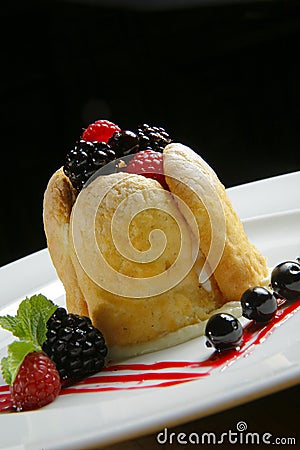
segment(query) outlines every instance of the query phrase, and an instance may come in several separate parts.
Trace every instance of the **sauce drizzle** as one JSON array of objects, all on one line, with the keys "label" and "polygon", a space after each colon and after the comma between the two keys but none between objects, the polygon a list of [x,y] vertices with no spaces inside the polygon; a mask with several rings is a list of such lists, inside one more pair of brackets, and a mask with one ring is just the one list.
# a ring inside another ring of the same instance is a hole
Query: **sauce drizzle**
[{"label": "sauce drizzle", "polygon": [[[60,395],[87,393],[157,388],[163,388],[177,385],[199,379],[210,375],[217,370],[222,371],[226,369],[239,359],[249,355],[255,348],[255,346],[262,344],[275,330],[279,326],[295,313],[300,307],[300,299],[292,303],[284,302],[280,301],[278,309],[273,319],[265,325],[257,324],[251,320],[244,328],[242,342],[240,348],[221,352],[214,351],[207,359],[200,361],[160,361],[149,364],[137,363],[123,363],[106,366],[99,374],[87,378],[70,386],[62,388]],[[8,385],[0,385],[0,412],[9,412],[13,411],[12,401]]]}]

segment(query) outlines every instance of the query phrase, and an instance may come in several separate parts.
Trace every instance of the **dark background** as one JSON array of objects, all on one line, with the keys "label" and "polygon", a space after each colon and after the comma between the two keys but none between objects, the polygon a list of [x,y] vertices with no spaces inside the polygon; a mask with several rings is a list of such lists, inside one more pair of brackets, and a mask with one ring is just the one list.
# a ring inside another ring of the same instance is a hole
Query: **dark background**
[{"label": "dark background", "polygon": [[42,198],[47,182],[54,170],[62,165],[66,152],[71,148],[85,126],[99,118],[108,118],[125,128],[133,129],[142,122],[164,126],[174,138],[198,150],[216,170],[226,187],[299,169],[300,115],[300,3],[292,1],[244,2],[189,6],[163,9],[163,2],[156,2],[157,8],[148,0],[146,9],[130,7],[106,7],[96,2],[24,2],[1,6],[1,140],[2,195],[1,246],[1,265],[46,247],[42,221]]},{"label": "dark background", "polygon": [[[0,118],[1,130],[1,171],[2,179],[0,244],[1,266],[46,247],[42,219],[42,203],[44,190],[52,173],[63,164],[65,154],[71,148],[85,126],[99,118],[108,118],[125,128],[133,129],[142,122],[164,126],[174,138],[196,149],[216,170],[223,183],[228,187],[258,179],[299,170],[300,125],[300,1],[241,2],[191,6],[164,9],[158,1],[158,8],[103,7],[100,3],[44,2],[2,2],[0,31],[1,45]],[[239,419],[254,424],[261,423],[262,430],[295,437],[299,386],[289,390],[203,420],[203,430],[228,429]]]}]

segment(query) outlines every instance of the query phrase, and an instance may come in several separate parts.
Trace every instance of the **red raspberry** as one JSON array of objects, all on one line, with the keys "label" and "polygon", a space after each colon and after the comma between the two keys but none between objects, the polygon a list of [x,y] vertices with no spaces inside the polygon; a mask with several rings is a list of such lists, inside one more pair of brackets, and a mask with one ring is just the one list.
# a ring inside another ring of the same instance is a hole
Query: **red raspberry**
[{"label": "red raspberry", "polygon": [[46,405],[54,400],[59,394],[61,386],[60,377],[55,365],[48,356],[42,353],[32,352],[27,355],[23,361],[13,384],[10,389],[14,406],[19,411],[34,410]]},{"label": "red raspberry", "polygon": [[108,141],[116,131],[121,131],[121,129],[115,124],[107,120],[99,120],[89,125],[82,135],[82,139],[86,141],[108,142]]},{"label": "red raspberry", "polygon": [[127,173],[138,174],[157,180],[161,184],[163,188],[168,190],[168,187],[166,183],[163,168],[163,155],[150,149],[136,153],[135,155],[128,163],[126,169],[125,169]]}]

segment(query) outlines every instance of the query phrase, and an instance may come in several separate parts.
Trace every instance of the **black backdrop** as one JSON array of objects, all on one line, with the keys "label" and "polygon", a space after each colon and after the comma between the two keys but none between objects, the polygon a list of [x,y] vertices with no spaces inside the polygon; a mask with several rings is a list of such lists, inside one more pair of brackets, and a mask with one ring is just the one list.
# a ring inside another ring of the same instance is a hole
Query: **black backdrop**
[{"label": "black backdrop", "polygon": [[142,122],[165,126],[174,138],[193,147],[213,166],[227,187],[299,169],[300,117],[300,4],[292,1],[244,3],[152,10],[101,7],[97,4],[58,2],[25,2],[1,7],[1,122],[2,215],[1,224],[1,265],[46,247],[42,219],[42,197],[48,180],[55,169],[61,166],[65,155],[88,123],[102,117],[113,120],[123,128],[133,129]]}]

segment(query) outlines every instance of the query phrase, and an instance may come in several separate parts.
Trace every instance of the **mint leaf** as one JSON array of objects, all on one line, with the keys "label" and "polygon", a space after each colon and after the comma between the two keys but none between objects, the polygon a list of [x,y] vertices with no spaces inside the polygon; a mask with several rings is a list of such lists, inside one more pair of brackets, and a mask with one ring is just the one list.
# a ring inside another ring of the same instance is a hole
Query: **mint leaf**
[{"label": "mint leaf", "polygon": [[1,369],[3,378],[5,382],[9,385],[11,385],[11,373],[9,367],[9,358],[7,357],[3,357],[1,363]]},{"label": "mint leaf", "polygon": [[6,315],[8,316],[0,316],[0,325],[2,328],[7,330],[13,333],[14,335],[14,332],[17,327],[17,322],[15,317],[10,315]]},{"label": "mint leaf", "polygon": [[[31,333],[30,332],[29,338],[36,344],[42,346],[46,339],[47,327],[47,322],[58,307],[50,300],[41,294],[30,297],[30,299],[26,299],[23,305],[21,303],[18,310],[17,316],[20,323],[26,323],[30,329]],[[25,309],[28,304],[28,310]]]},{"label": "mint leaf", "polygon": [[13,384],[20,367],[25,357],[30,353],[36,351],[41,351],[40,347],[35,345],[32,341],[15,341],[8,346],[8,356],[2,359],[2,371],[3,377],[6,382],[11,385]]},{"label": "mint leaf", "polygon": [[26,298],[20,303],[16,316],[7,315],[0,317],[0,324],[3,328],[12,332],[21,341],[15,341],[8,346],[8,356],[3,358],[1,364],[1,368],[4,380],[9,384],[12,385],[23,361],[27,354],[34,351],[41,352],[42,346],[46,339],[47,327],[47,322],[58,307],[53,302],[41,294],[35,295],[30,298]]},{"label": "mint leaf", "polygon": [[11,332],[14,336],[19,337],[23,337],[24,333],[24,331],[22,325],[19,321],[18,317],[16,316],[7,315],[5,316],[0,316],[0,326],[5,329]]},{"label": "mint leaf", "polygon": [[58,307],[53,302],[41,294],[38,295],[35,295],[30,298],[25,298],[20,304],[17,313],[15,317],[9,315],[0,317],[0,325],[4,328],[10,331],[17,337],[22,340],[31,341],[36,345],[41,346],[46,339],[47,326],[46,325],[48,320]]}]

